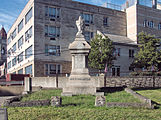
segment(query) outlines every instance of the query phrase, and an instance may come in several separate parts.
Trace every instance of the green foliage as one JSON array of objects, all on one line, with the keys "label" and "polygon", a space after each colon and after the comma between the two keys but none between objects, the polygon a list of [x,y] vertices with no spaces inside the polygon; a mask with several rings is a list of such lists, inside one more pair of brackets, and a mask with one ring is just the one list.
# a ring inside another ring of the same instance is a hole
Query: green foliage
[{"label": "green foliage", "polygon": [[155,37],[148,34],[148,35],[145,33],[141,32],[140,34],[139,32],[138,38],[139,44],[138,48],[139,46],[139,52],[135,55],[134,64],[133,64],[134,66],[139,68],[143,68],[143,67],[148,70],[151,70],[152,66],[156,69],[157,68],[159,63],[161,63],[161,50],[158,49],[160,45],[161,41],[160,39],[156,38]]},{"label": "green foliage", "polygon": [[96,35],[94,39],[92,39],[90,43],[91,47],[91,50],[89,56],[88,55],[89,62],[88,62],[90,67],[93,68],[101,70],[104,69],[106,64],[107,64],[107,67],[111,67],[112,65],[112,61],[116,58],[113,56],[114,46],[112,45],[112,41],[107,37],[105,37],[105,38],[100,35]]}]

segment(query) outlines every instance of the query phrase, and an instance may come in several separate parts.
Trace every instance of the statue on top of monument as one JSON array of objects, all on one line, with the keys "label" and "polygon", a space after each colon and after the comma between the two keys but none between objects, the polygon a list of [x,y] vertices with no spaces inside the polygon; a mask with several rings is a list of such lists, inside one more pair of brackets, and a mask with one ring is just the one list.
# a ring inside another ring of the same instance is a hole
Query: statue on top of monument
[{"label": "statue on top of monument", "polygon": [[83,34],[84,28],[84,20],[80,15],[79,18],[76,22],[76,23],[78,30],[77,35]]}]

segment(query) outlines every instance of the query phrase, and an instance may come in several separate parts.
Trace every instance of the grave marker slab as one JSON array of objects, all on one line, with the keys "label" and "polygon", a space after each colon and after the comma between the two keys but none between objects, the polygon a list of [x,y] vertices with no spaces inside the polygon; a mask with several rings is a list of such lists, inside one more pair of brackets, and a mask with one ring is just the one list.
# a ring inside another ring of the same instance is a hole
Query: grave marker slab
[{"label": "grave marker slab", "polygon": [[8,118],[7,109],[5,108],[0,108],[0,120],[8,120]]}]

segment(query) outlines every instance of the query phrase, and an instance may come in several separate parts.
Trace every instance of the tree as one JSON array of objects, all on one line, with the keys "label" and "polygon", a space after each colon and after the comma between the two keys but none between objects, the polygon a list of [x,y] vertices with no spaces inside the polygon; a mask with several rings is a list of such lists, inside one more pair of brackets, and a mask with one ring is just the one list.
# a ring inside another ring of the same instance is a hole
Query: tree
[{"label": "tree", "polygon": [[142,32],[141,33],[140,32],[138,36],[139,46],[138,44],[139,49],[138,53],[135,56],[133,65],[138,68],[144,68],[150,71],[150,70],[154,68],[155,70],[158,66],[160,62],[161,64],[161,50],[158,49],[160,45],[161,42],[160,39],[157,38],[148,34],[148,36],[146,33]]},{"label": "tree", "polygon": [[100,70],[105,69],[106,64],[108,66],[106,67],[111,67],[112,65],[112,61],[116,58],[113,56],[114,46],[112,45],[112,41],[107,37],[106,36],[104,37],[101,35],[97,35],[93,38],[95,39],[92,39],[90,43],[91,47],[91,49],[90,53],[88,57],[89,61],[88,59],[89,62],[88,63],[91,68],[99,69]]}]

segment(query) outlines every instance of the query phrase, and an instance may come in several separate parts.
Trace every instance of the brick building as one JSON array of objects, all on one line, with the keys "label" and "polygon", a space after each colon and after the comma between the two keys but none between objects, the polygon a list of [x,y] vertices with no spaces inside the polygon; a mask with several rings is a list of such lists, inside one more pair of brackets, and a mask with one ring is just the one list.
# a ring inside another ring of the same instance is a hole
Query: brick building
[{"label": "brick building", "polygon": [[[114,62],[114,67],[110,70],[112,75],[118,75],[126,71],[126,76],[130,71],[129,66],[133,59],[134,54],[137,49],[137,41],[136,36],[138,32],[144,30],[143,28],[148,29],[151,28],[141,27],[145,19],[140,19],[136,17],[138,10],[135,9],[141,9],[148,10],[156,12],[161,15],[160,10],[156,10],[155,8],[151,8],[137,4],[132,5],[134,6],[127,7],[126,11],[120,11],[98,6],[91,5],[70,0],[29,0],[29,1],[11,28],[8,33],[8,41],[7,45],[8,57],[7,59],[8,73],[16,73],[31,74],[36,77],[47,76],[53,75],[56,73],[70,73],[71,69],[71,55],[68,49],[69,44],[73,42],[77,32],[77,28],[75,22],[81,14],[85,21],[85,32],[84,34],[87,41],[88,41],[99,31],[105,35],[109,36],[111,40],[115,42],[116,51],[115,52],[119,58]],[[160,32],[158,29],[157,31],[159,34]],[[140,15],[144,18],[142,14]]]}]

